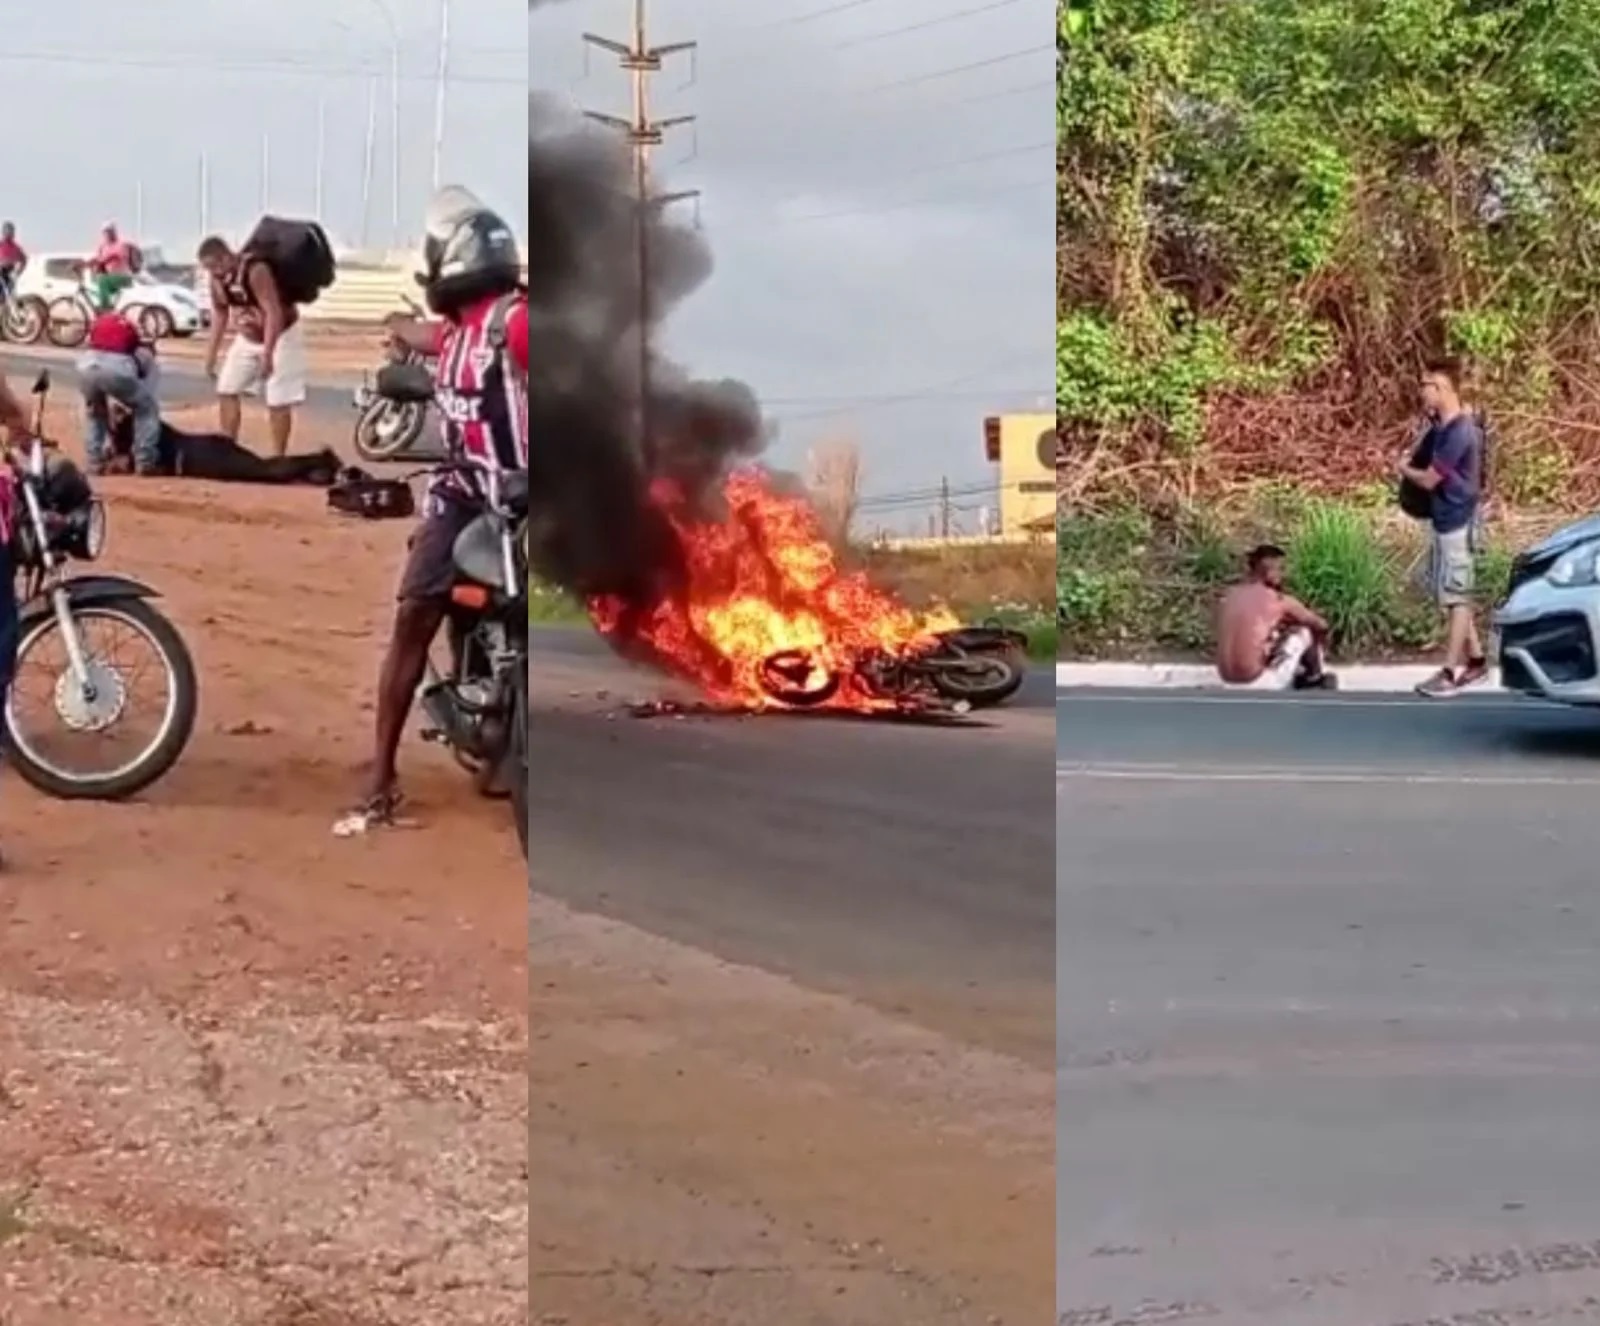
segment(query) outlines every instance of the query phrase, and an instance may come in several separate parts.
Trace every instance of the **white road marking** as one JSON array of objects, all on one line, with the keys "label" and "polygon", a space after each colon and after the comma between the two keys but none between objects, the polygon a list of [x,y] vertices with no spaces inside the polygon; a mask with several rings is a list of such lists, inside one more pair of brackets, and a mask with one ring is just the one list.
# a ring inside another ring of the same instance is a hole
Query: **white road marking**
[{"label": "white road marking", "polygon": [[1324,785],[1405,785],[1504,788],[1600,788],[1600,776],[1542,775],[1443,774],[1356,767],[1332,767],[1325,769],[1299,767],[1210,766],[1146,764],[1056,764],[1056,786],[1071,782],[1124,781],[1128,782],[1249,784],[1276,783]]},{"label": "white road marking", "polygon": [[1411,708],[1447,712],[1464,708],[1475,713],[1525,712],[1537,710],[1553,714],[1563,712],[1559,707],[1532,700],[1509,699],[1489,701],[1461,696],[1454,700],[1431,700],[1416,696],[1397,695],[1386,698],[1374,696],[1364,698],[1302,695],[1249,695],[1158,692],[1111,694],[1089,690],[1057,689],[1057,701],[1073,704],[1114,704],[1217,705],[1249,708],[1275,706],[1345,710],[1354,708],[1365,709]]}]

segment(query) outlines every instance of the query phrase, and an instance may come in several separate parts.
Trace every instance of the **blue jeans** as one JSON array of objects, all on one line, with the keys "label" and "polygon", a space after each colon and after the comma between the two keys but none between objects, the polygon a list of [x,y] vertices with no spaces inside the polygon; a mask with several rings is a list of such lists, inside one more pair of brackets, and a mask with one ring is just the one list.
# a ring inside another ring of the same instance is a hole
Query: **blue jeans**
[{"label": "blue jeans", "polygon": [[106,414],[108,402],[114,400],[132,412],[132,457],[138,473],[156,473],[160,467],[160,418],[154,367],[147,355],[132,356],[91,350],[81,355],[77,362],[80,389],[85,404],[87,457],[91,470],[101,470],[114,453]]}]

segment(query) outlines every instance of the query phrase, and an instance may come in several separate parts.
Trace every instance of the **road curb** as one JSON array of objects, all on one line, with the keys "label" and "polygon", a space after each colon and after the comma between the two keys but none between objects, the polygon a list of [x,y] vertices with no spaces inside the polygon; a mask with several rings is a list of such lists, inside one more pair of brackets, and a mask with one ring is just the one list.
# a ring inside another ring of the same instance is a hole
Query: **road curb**
[{"label": "road curb", "polygon": [[[1252,689],[1229,686],[1219,681],[1213,667],[1202,663],[1064,662],[1056,665],[1057,690],[1098,689],[1137,690],[1181,690],[1222,692]],[[1368,694],[1407,694],[1437,669],[1434,664],[1366,664],[1334,665],[1341,692]],[[1474,690],[1499,690],[1498,669],[1483,686]]]}]

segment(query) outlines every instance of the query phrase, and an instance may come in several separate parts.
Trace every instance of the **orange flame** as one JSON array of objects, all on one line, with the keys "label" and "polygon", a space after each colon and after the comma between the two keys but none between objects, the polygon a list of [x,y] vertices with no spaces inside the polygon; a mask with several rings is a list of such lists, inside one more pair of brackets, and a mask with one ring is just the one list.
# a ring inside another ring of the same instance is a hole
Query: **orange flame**
[{"label": "orange flame", "polygon": [[795,651],[809,660],[812,681],[829,672],[847,679],[824,703],[806,706],[869,712],[896,707],[893,699],[875,694],[851,679],[853,661],[867,651],[902,654],[928,642],[933,633],[956,628],[958,621],[947,612],[917,613],[859,573],[841,568],[813,507],[801,497],[779,494],[761,472],[743,471],[730,476],[724,487],[725,515],[714,523],[696,518],[674,487],[658,483],[651,495],[677,536],[686,573],[675,591],[645,605],[604,597],[589,604],[594,625],[623,653],[643,657],[692,684],[714,702],[751,709],[788,708],[762,681],[768,659]]}]

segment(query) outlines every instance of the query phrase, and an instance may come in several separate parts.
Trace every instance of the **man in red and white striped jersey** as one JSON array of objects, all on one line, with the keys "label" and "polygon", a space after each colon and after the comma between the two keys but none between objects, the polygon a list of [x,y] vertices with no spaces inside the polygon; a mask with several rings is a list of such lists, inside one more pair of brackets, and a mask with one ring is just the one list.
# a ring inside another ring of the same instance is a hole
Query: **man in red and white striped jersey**
[{"label": "man in red and white striped jersey", "polygon": [[[420,281],[436,321],[393,317],[387,328],[398,343],[437,358],[436,397],[450,457],[503,473],[528,470],[528,305],[515,235],[504,221],[465,190],[450,187],[430,204]],[[361,804],[335,828],[343,837],[393,822],[398,803],[397,753],[433,641],[444,622],[456,577],[453,550],[460,533],[477,515],[472,476],[454,473],[435,478],[425,503],[423,518],[413,534],[398,591],[399,607],[379,683],[373,766]]]}]

